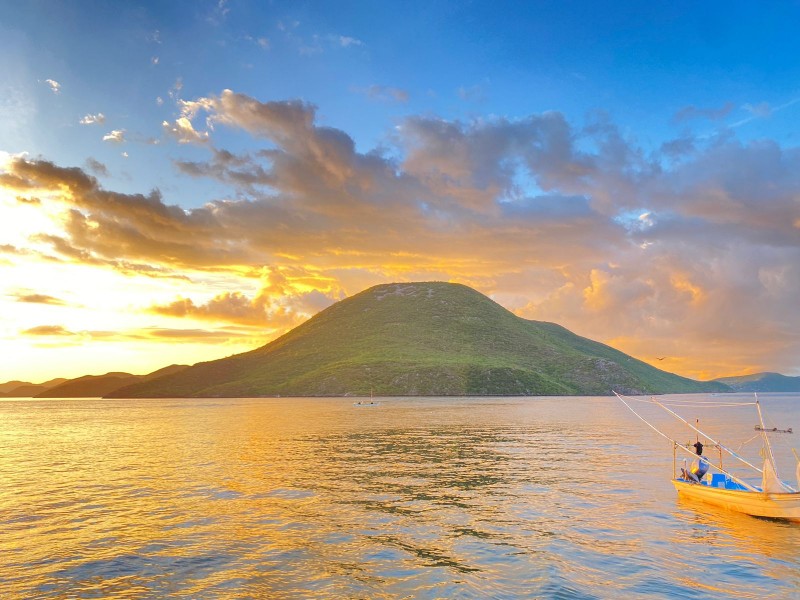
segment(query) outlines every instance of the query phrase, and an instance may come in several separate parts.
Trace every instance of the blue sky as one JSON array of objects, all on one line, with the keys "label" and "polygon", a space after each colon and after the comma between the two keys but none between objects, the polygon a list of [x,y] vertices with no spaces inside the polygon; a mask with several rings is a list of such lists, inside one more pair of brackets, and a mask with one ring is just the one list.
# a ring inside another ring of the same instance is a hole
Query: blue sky
[{"label": "blue sky", "polygon": [[[647,360],[669,355],[656,365],[698,377],[771,369],[800,373],[800,323],[793,307],[798,281],[798,124],[800,109],[800,38],[794,30],[800,14],[798,3],[484,2],[220,2],[0,2],[0,162],[6,161],[4,221],[43,217],[44,229],[2,228],[8,311],[24,310],[24,324],[11,317],[0,330],[9,347],[28,346],[8,377],[69,348],[76,374],[101,353],[110,371],[124,360],[142,369],[157,368],[167,345],[147,354],[167,337],[193,358],[212,358],[262,343],[326,305],[375,283],[414,278],[445,279],[471,284],[523,316],[555,321]],[[47,280],[48,269],[82,269],[88,283],[91,266],[110,299],[123,287],[130,298],[102,332],[91,329],[92,302]],[[157,228],[165,218],[175,230],[215,242],[194,255]],[[773,340],[759,351],[747,348],[754,330]],[[175,205],[191,222],[184,223],[167,207]],[[137,337],[142,326],[161,333]],[[41,273],[39,285],[24,274]]]}]

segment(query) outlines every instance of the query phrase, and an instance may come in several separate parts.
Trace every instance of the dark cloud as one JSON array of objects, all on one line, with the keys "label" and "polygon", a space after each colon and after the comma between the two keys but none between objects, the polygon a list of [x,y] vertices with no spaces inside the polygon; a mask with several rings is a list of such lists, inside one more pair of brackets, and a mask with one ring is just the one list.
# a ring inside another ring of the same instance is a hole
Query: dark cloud
[{"label": "dark cloud", "polygon": [[109,176],[109,172],[106,166],[101,162],[93,158],[88,157],[85,162],[87,169],[96,175],[101,176]]}]

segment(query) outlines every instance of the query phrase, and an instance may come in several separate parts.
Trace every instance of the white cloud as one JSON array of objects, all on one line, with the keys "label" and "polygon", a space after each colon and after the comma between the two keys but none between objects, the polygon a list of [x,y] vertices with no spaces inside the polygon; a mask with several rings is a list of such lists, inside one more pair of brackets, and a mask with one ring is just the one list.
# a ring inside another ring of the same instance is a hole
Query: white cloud
[{"label": "white cloud", "polygon": [[50,87],[51,91],[55,94],[59,94],[61,89],[61,87],[60,83],[52,79],[47,79],[43,82],[45,83]]},{"label": "white cloud", "polygon": [[269,39],[265,37],[261,37],[255,38],[247,34],[244,39],[257,45],[265,50],[270,50],[270,43]]},{"label": "white cloud", "polygon": [[168,92],[169,97],[174,100],[178,100],[178,99],[183,88],[183,82],[181,77],[178,77],[172,87]]},{"label": "white cloud", "polygon": [[345,48],[353,46],[365,46],[364,42],[355,38],[347,36],[338,36],[338,42],[340,46]]},{"label": "white cloud", "polygon": [[83,125],[102,124],[105,122],[105,115],[102,113],[95,114],[87,114],[78,122]]},{"label": "white cloud", "polygon": [[118,130],[113,130],[104,136],[103,136],[102,140],[108,142],[120,144],[126,142],[125,135],[126,131],[123,129]]},{"label": "white cloud", "polygon": [[165,132],[177,140],[179,144],[196,143],[203,143],[207,142],[209,136],[208,132],[199,132],[195,130],[190,120],[186,117],[182,116],[177,119],[173,124],[163,120],[162,126]]}]

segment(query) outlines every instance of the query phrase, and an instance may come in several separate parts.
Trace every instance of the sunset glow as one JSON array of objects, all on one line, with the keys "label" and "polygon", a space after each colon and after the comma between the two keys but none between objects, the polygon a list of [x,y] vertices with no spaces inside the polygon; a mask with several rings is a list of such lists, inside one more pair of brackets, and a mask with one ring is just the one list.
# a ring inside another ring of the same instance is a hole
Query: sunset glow
[{"label": "sunset glow", "polygon": [[711,7],[690,5],[610,14],[595,2],[565,17],[557,4],[518,8],[521,14],[498,16],[490,4],[393,5],[382,3],[221,2],[194,2],[185,15],[168,4],[25,3],[0,6],[0,98],[0,353],[0,378],[34,381],[118,371],[145,373],[173,363],[190,364],[249,350],[270,341],[338,300],[381,282],[438,280],[468,284],[524,318],[552,321],[674,373],[700,379],[767,371],[800,376],[800,152],[797,127],[800,111],[794,75],[798,36],[773,34],[799,17],[797,7],[762,16],[760,31],[746,11],[714,14],[715,31],[704,33]]}]

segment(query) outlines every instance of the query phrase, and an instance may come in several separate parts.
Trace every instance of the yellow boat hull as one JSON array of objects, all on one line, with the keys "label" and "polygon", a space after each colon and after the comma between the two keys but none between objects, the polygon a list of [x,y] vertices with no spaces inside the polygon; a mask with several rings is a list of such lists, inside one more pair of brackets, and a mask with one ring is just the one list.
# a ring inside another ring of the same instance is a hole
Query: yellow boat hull
[{"label": "yellow boat hull", "polygon": [[692,483],[675,478],[672,482],[679,495],[726,509],[758,517],[778,519],[800,522],[800,493],[766,493],[742,490],[733,490],[715,487],[703,484]]}]

